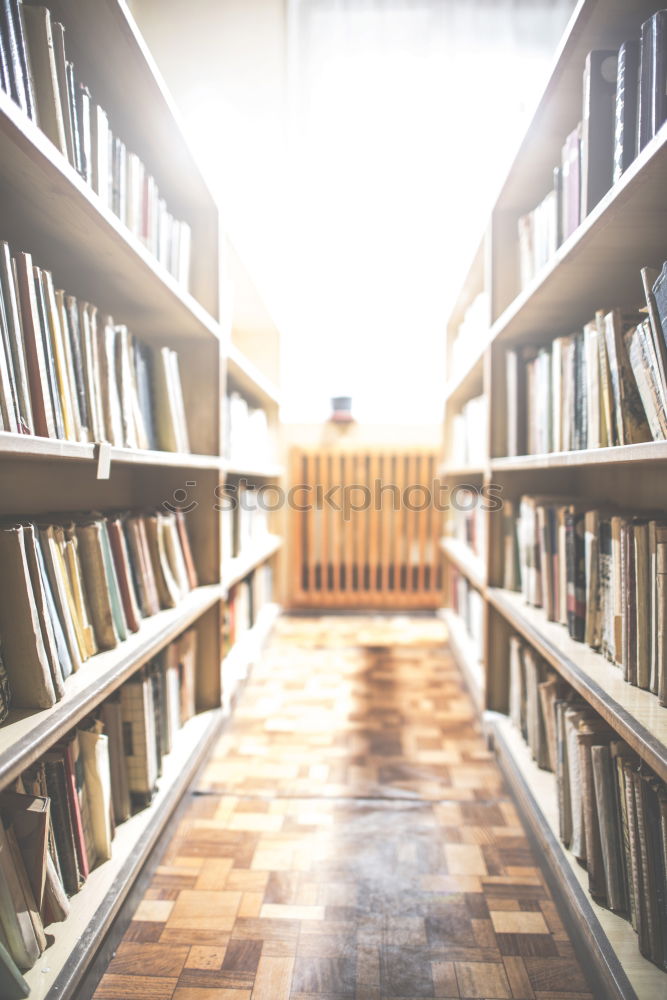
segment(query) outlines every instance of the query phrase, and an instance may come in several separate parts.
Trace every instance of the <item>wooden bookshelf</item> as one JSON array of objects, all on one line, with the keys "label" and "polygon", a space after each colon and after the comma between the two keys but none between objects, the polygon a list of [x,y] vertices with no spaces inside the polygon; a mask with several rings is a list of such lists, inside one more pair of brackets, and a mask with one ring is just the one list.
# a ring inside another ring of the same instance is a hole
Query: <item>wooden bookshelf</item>
[{"label": "wooden bookshelf", "polygon": [[[447,358],[468,305],[484,290],[489,302],[489,324],[469,346],[468,363],[451,374],[447,382],[441,479],[446,485],[501,486],[503,499],[516,502],[523,495],[559,494],[599,507],[607,503],[638,512],[660,509],[667,484],[667,442],[508,457],[506,451],[505,349],[545,343],[583,327],[599,309],[632,308],[644,303],[640,268],[667,260],[667,210],[664,199],[664,178],[667,165],[667,125],[660,130],[525,289],[520,287],[517,225],[519,217],[535,208],[551,187],[564,140],[582,117],[582,73],[588,51],[617,47],[625,40],[638,37],[640,24],[658,8],[645,0],[630,5],[617,0],[579,0],[555,57],[549,80],[495,202],[482,239],[474,254],[446,328]],[[586,875],[559,842],[554,776],[535,767],[525,744],[502,714],[508,712],[509,636],[517,635],[534,648],[661,778],[667,781],[667,711],[653,694],[624,682],[621,671],[585,644],[572,641],[565,626],[548,621],[544,611],[526,604],[521,594],[503,590],[503,513],[485,514],[486,547],[480,563],[465,547],[449,540],[441,543],[446,576],[455,569],[475,587],[484,600],[484,658],[480,666],[482,699],[493,740],[509,782],[543,850],[547,865],[598,971],[601,996],[650,999],[666,992],[667,977],[639,953],[636,936],[627,923],[599,906],[589,897]],[[481,394],[487,399],[486,460],[470,468],[454,460],[453,423],[467,401]],[[474,676],[474,647],[461,619],[452,612],[452,587],[445,587],[445,612],[454,654],[467,677]]]},{"label": "wooden bookshelf", "polygon": [[262,608],[253,627],[243,634],[223,660],[221,665],[222,675],[222,684],[224,696],[223,708],[230,712],[241,686],[246,679],[250,668],[256,661],[272,630],[280,611],[279,605],[272,602]]},{"label": "wooden bookshelf", "polygon": [[[228,378],[270,413],[273,433],[278,435],[279,391],[257,363],[230,341],[227,317],[231,315],[229,282],[221,272],[220,236],[217,203],[186,141],[174,104],[124,0],[48,0],[53,16],[64,23],[66,51],[94,98],[108,113],[111,127],[154,175],[171,212],[192,226],[191,289],[185,289],[103,203],[41,131],[0,90],[0,184],[4,197],[0,239],[7,239],[13,252],[29,251],[35,264],[53,273],[55,286],[99,307],[149,345],[173,347],[178,356],[192,454],[115,448],[104,442],[81,443],[0,432],[0,516],[21,519],[72,511],[156,509],[184,493],[196,501],[186,520],[200,585],[173,607],[141,621],[140,630],[112,650],[92,657],[65,681],[65,696],[47,711],[12,711],[0,728],[0,788],[4,788],[186,628],[197,630],[196,698],[198,714],[178,732],[172,752],[164,761],[158,792],[150,805],[116,828],[111,860],[94,869],[81,891],[72,897],[70,918],[46,929],[52,943],[27,975],[31,1000],[73,1000],[112,922],[221,725],[231,694],[223,689],[223,615],[227,589],[279,551],[278,519],[265,543],[231,563],[223,561],[217,491],[228,475],[277,482],[283,471],[275,460],[258,466],[250,456],[231,465],[222,455],[222,401]],[[254,660],[279,611],[275,596],[230,655],[247,664]]]},{"label": "wooden bookshelf", "polygon": [[469,691],[478,710],[482,712],[485,700],[485,681],[483,664],[478,655],[474,643],[469,635],[461,618],[449,608],[444,608],[441,616],[447,627],[448,642],[455,659],[463,674]]}]

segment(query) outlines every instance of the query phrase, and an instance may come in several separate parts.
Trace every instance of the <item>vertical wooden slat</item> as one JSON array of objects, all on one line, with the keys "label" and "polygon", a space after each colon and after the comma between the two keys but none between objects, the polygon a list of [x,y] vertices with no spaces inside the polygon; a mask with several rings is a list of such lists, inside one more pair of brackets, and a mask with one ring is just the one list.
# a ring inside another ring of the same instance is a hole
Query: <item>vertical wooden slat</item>
[{"label": "vertical wooden slat", "polygon": [[373,453],[368,456],[369,480],[368,486],[371,492],[371,499],[368,520],[368,544],[369,590],[370,594],[381,594],[381,585],[378,579],[379,557],[381,526],[381,512],[376,505],[375,484],[379,477],[379,457],[377,453]]},{"label": "vertical wooden slat", "polygon": [[[291,591],[294,603],[304,603],[307,599],[303,584],[303,563],[304,559],[303,544],[303,525],[300,513],[293,508],[288,511],[292,549],[291,574]],[[291,461],[291,486],[296,485],[301,482],[302,461],[302,452],[296,448],[292,450]]]},{"label": "vertical wooden slat", "polygon": [[[341,582],[340,578],[341,554],[340,513],[333,507],[330,513],[331,537],[330,548],[331,546],[332,581],[330,590],[332,605],[339,606],[341,598]],[[339,475],[340,471],[338,455],[330,455],[329,460],[331,477],[330,482],[331,486],[340,482]],[[333,503],[337,503],[338,494],[334,494]]]},{"label": "vertical wooden slat", "polygon": [[[308,589],[315,603],[317,602],[317,592],[315,572],[317,557],[315,526],[315,511],[302,511],[306,524],[306,556]],[[306,457],[306,471],[304,479],[304,483],[309,486],[316,482],[316,456],[310,452]],[[312,502],[312,495],[305,493],[298,498],[300,505],[304,506]]]},{"label": "vertical wooden slat", "polygon": [[[427,593],[427,574],[426,570],[427,556],[427,547],[428,515],[431,504],[418,513],[418,561],[417,590],[421,593]],[[429,455],[421,454],[418,459],[418,482],[428,490],[431,490],[431,460]]]},{"label": "vertical wooden slat", "polygon": [[330,478],[329,468],[330,456],[326,453],[321,453],[320,458],[319,481],[321,506],[320,515],[321,535],[320,539],[321,549],[321,583],[323,599],[323,603],[327,603],[330,598],[330,572],[331,560],[330,537],[330,511],[324,499],[329,488]]}]

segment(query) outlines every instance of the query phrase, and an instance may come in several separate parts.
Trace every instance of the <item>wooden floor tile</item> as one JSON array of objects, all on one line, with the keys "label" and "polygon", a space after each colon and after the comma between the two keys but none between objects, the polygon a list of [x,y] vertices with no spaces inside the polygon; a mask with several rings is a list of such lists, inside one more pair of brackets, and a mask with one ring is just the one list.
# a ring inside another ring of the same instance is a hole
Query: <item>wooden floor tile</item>
[{"label": "wooden floor tile", "polygon": [[94,996],[98,1000],[366,1000],[592,1000],[570,942],[484,737],[457,669],[447,649],[443,624],[424,617],[280,618],[272,643],[253,673],[229,725],[216,746],[173,837]]}]

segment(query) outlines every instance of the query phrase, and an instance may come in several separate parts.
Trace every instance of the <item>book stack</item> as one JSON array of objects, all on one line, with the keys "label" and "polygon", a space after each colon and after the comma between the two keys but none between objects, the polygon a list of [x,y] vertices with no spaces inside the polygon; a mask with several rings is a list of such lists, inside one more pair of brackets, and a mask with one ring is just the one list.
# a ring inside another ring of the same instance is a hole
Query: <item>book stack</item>
[{"label": "book stack", "polygon": [[242,467],[259,466],[270,461],[272,455],[271,440],[266,412],[261,408],[252,406],[245,397],[234,390],[225,397],[224,422],[224,446],[223,457]]},{"label": "book stack", "polygon": [[553,185],[538,206],[518,219],[519,270],[522,289],[529,283],[555,253],[558,246],[570,236],[663,125],[667,114],[667,11],[659,10],[642,24],[639,38],[626,40],[618,50],[599,49],[589,52],[585,61],[582,84],[582,118],[565,139],[559,164],[555,166]]},{"label": "book stack", "polygon": [[510,636],[510,717],[523,735],[538,766],[553,771],[556,778],[561,839],[588,873],[589,891],[595,901],[630,921],[637,934],[640,953],[662,969],[667,969],[667,870],[667,786],[643,763],[623,740],[528,646],[514,636]]},{"label": "book stack", "polygon": [[155,180],[138,156],[112,131],[106,111],[92,99],[90,90],[79,78],[73,63],[67,58],[64,26],[52,17],[49,9],[15,0],[6,0],[0,25],[0,86],[44,133],[98,196],[103,205],[115,214],[146,247],[178,282],[187,288],[189,282],[191,231],[188,224],[175,218],[169,211]]},{"label": "book stack", "polygon": [[468,547],[478,558],[483,558],[486,550],[486,521],[483,508],[484,499],[479,491],[459,485],[448,511],[447,528],[447,534],[452,538]]},{"label": "book stack", "polygon": [[268,512],[263,506],[260,493],[256,488],[249,486],[244,479],[237,483],[227,483],[225,487],[225,502],[221,510],[221,527],[224,558],[234,558],[260,544],[266,537],[269,532]]},{"label": "book stack", "polygon": [[451,344],[450,366],[451,370],[448,374],[450,380],[455,381],[468,367],[478,354],[480,345],[486,339],[490,323],[490,305],[488,293],[483,291],[477,294],[465,311],[463,318],[456,332]]},{"label": "book stack", "polygon": [[601,309],[583,329],[540,346],[530,346],[506,350],[505,358],[507,417],[506,453],[511,456],[614,446],[667,439],[667,261],[660,269],[645,266],[641,271],[647,305],[640,310],[624,313],[619,308],[606,312]]},{"label": "book stack", "polygon": [[451,606],[456,615],[461,618],[469,635],[473,642],[477,660],[481,662],[483,658],[484,618],[484,603],[481,595],[469,582],[467,578],[456,569],[451,569]]},{"label": "book stack", "polygon": [[556,497],[522,496],[513,526],[508,511],[505,517],[505,582],[521,590],[527,602],[544,610],[548,620],[562,623],[574,640],[587,643],[620,669],[626,681],[657,695],[662,705],[667,704],[667,586],[667,515],[620,511],[610,507],[596,508],[587,503]]},{"label": "book stack", "polygon": [[266,564],[258,567],[243,580],[230,589],[227,599],[223,621],[223,645],[224,655],[227,655],[234,645],[257,623],[259,615],[263,608],[272,601],[273,589],[273,570],[270,565]]},{"label": "book stack", "polygon": [[67,678],[99,651],[112,649],[140,628],[141,620],[173,606],[198,583],[183,513],[159,511],[151,513],[84,514],[8,524],[0,527],[0,639],[3,666],[0,687],[0,718],[5,718],[11,706],[20,709],[46,709],[64,696]]},{"label": "book stack", "polygon": [[21,972],[31,968],[48,945],[44,928],[66,919],[69,911],[68,898],[82,889],[92,869],[111,857],[114,829],[136,810],[149,804],[155,792],[164,757],[171,752],[176,731],[195,713],[194,696],[197,638],[192,628],[136,673],[87,718],[22,774],[13,787],[0,793],[0,941],[0,977],[10,978],[17,989],[2,996],[28,996],[27,988],[21,993]]},{"label": "book stack", "polygon": [[486,440],[486,425],[488,410],[486,397],[482,395],[468,400],[453,418],[452,423],[452,435],[450,455],[450,463],[457,467],[480,466],[485,463],[487,456],[485,444]]},{"label": "book stack", "polygon": [[119,325],[95,307],[55,288],[52,273],[33,264],[30,254],[20,252],[12,256],[8,243],[0,241],[0,430],[82,442],[109,441],[113,446],[189,452],[189,443],[177,354],[171,348],[152,348],[133,337],[125,325]]}]

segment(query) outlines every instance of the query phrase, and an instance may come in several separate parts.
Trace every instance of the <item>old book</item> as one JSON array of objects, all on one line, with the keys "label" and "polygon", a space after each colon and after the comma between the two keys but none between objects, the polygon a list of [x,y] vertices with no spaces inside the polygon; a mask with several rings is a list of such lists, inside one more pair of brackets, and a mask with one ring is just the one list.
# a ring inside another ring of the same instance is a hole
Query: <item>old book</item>
[{"label": "old book", "polygon": [[166,608],[175,607],[180,599],[181,595],[180,588],[171,568],[165,546],[165,534],[161,516],[157,513],[144,516],[144,521],[149,548],[151,562],[160,600],[161,607]]},{"label": "old book", "polygon": [[[667,957],[667,919],[665,887],[664,853],[661,841],[660,818],[660,811],[657,794],[657,788],[660,784],[648,770],[642,769],[636,774],[636,788],[639,799],[638,826],[643,882],[646,887],[647,949],[643,953],[660,968],[664,968]],[[640,951],[643,944],[640,939]]]},{"label": "old book", "polygon": [[526,714],[525,702],[526,700],[523,654],[522,645],[518,637],[512,635],[509,639],[509,712],[510,718],[525,740],[526,734],[525,720]]},{"label": "old book", "polygon": [[589,891],[593,897],[603,905],[607,906],[606,883],[595,792],[591,749],[593,745],[608,737],[608,731],[602,720],[591,718],[580,722],[577,737],[579,745],[579,771],[581,780],[584,827],[585,853],[589,884]]},{"label": "old book", "polygon": [[0,810],[8,825],[12,826],[30,884],[33,897],[39,912],[43,911],[48,849],[48,841],[50,822],[50,800],[46,797],[21,793],[5,789],[0,795]]},{"label": "old book", "polygon": [[623,316],[619,309],[614,309],[605,316],[605,341],[608,354],[615,413],[615,422],[619,445],[632,444],[652,440],[651,435],[627,353],[624,334],[632,322]]},{"label": "old book", "polygon": [[68,339],[74,380],[74,398],[76,399],[80,426],[80,438],[83,442],[90,440],[91,420],[87,389],[87,381],[86,360],[80,323],[78,305],[76,299],[72,296],[67,295],[61,290],[56,290],[56,298],[63,328]]},{"label": "old book", "polygon": [[583,642],[585,638],[586,612],[585,534],[585,514],[574,505],[570,505],[565,514],[566,534],[567,594],[567,617],[569,634],[575,640]]},{"label": "old book", "polygon": [[665,440],[667,436],[667,414],[657,368],[657,362],[652,352],[652,342],[648,321],[644,321],[631,328],[623,335],[629,362],[650,431],[653,440]]},{"label": "old book", "polygon": [[182,553],[186,568],[189,588],[194,590],[198,585],[198,579],[188,533],[185,514],[181,510],[177,510],[174,514]]},{"label": "old book", "polygon": [[30,63],[35,84],[35,97],[39,126],[64,156],[68,156],[58,80],[50,11],[45,7],[22,4],[22,12]]},{"label": "old book", "polygon": [[51,20],[51,31],[53,43],[53,51],[60,107],[62,116],[65,147],[65,154],[71,165],[75,166],[74,135],[69,96],[69,91],[67,77],[67,63],[65,51],[65,30],[63,25],[55,20]]},{"label": "old book", "polygon": [[546,679],[539,684],[539,693],[545,732],[548,768],[556,774],[557,768],[558,746],[556,724],[555,703],[559,696],[560,681],[557,675],[549,672]]},{"label": "old book", "polygon": [[121,687],[121,699],[124,745],[127,768],[130,797],[136,807],[142,808],[149,804],[155,792],[158,773],[158,764],[156,754],[155,725],[155,706],[153,700],[153,688],[146,669],[142,669]]},{"label": "old book", "polygon": [[159,528],[164,538],[164,549],[172,575],[178,587],[179,599],[190,590],[189,575],[181,545],[180,536],[174,512],[158,514]]},{"label": "old book", "polygon": [[131,368],[131,352],[130,337],[127,327],[123,325],[116,325],[115,330],[115,367],[117,390],[119,401],[123,443],[125,447],[136,449],[139,445],[136,431],[135,418],[134,386]]},{"label": "old book", "polygon": [[610,744],[610,752],[616,778],[616,787],[619,810],[621,837],[621,845],[629,918],[632,926],[636,931],[637,921],[637,906],[635,892],[636,887],[632,878],[632,870],[630,836],[630,807],[629,792],[627,786],[625,764],[632,759],[632,753],[627,745],[619,740],[612,740]]},{"label": "old book", "polygon": [[616,50],[593,50],[586,57],[583,79],[583,99],[581,145],[581,218],[585,217],[595,206],[611,186],[613,170],[617,64],[618,56]]},{"label": "old book", "polygon": [[66,437],[63,407],[59,389],[56,359],[50,329],[47,304],[41,269],[33,265],[33,279],[35,287],[35,298],[39,320],[39,328],[41,333],[45,359],[47,380],[57,437],[62,439]]},{"label": "old book", "polygon": [[125,520],[125,530],[139,604],[143,615],[148,617],[157,613],[160,609],[160,599],[152,561],[145,520],[142,516],[130,515]]},{"label": "old book", "polygon": [[92,161],[91,166],[91,182],[93,189],[98,195],[105,206],[110,206],[109,146],[109,126],[107,113],[98,105],[92,105],[90,112]]},{"label": "old book", "polygon": [[628,167],[636,155],[637,143],[637,115],[639,72],[639,43],[635,39],[621,43],[618,56],[616,90],[613,179],[614,183],[619,180],[622,174]]},{"label": "old book", "polygon": [[42,953],[36,936],[34,926],[16,869],[16,860],[12,852],[4,823],[0,822],[0,922],[5,940],[12,958],[21,971],[26,971],[32,967]]},{"label": "old book", "polygon": [[[29,987],[5,944],[0,938],[0,995],[6,1000],[20,1000],[29,996]],[[0,930],[3,927],[0,921]]]},{"label": "old book", "polygon": [[146,447],[152,450],[158,449],[158,437],[155,425],[156,414],[153,399],[153,352],[150,347],[135,340],[134,347],[134,365],[136,376],[136,384],[138,403],[141,413],[146,439]]},{"label": "old book", "polygon": [[117,692],[103,703],[101,710],[101,717],[108,740],[111,792],[114,819],[116,823],[124,822],[131,814],[127,767],[124,750],[121,694]]},{"label": "old book", "polygon": [[97,329],[97,311],[95,307],[87,303],[79,303],[79,322],[82,340],[87,406],[89,418],[89,429],[92,440],[97,441],[107,440],[101,390],[102,378],[102,371],[99,357]]},{"label": "old book", "polygon": [[664,121],[667,110],[665,49],[667,29],[667,12],[658,10],[641,25],[640,46],[639,96],[638,105],[638,151],[642,150],[659,129]]},{"label": "old book", "polygon": [[26,870],[25,865],[12,823],[3,821],[5,838],[7,843],[20,889],[33,929],[40,953],[46,949],[47,943],[43,925]]},{"label": "old book", "polygon": [[4,721],[7,717],[12,703],[12,698],[11,687],[8,674],[4,663],[2,647],[0,642],[0,723]]},{"label": "old book", "polygon": [[652,290],[653,299],[655,303],[655,310],[653,313],[649,308],[649,315],[656,315],[659,322],[663,340],[664,342],[667,335],[667,261],[665,261],[660,272],[653,283]]},{"label": "old book", "polygon": [[556,620],[555,608],[554,583],[554,560],[556,548],[555,525],[553,515],[553,509],[550,505],[538,504],[536,508],[537,526],[540,548],[540,562],[542,605],[549,621]]},{"label": "old book", "polygon": [[2,305],[0,301],[0,430],[16,434],[19,430],[18,413],[18,403],[16,395],[12,364],[9,349],[8,333],[4,321]]},{"label": "old book", "polygon": [[584,542],[585,558],[586,600],[585,632],[584,641],[593,648],[598,648],[601,640],[601,617],[599,571],[599,512],[595,510],[585,511],[584,520],[585,537]]},{"label": "old book", "polygon": [[653,682],[652,687],[657,685],[657,692],[661,706],[667,705],[667,526],[657,524],[656,529],[656,633],[657,637],[656,660],[656,671],[657,677]]},{"label": "old book", "polygon": [[81,140],[79,128],[79,120],[77,100],[77,86],[74,67],[71,61],[65,60],[65,70],[67,94],[67,100],[69,107],[69,120],[71,124],[72,134],[73,156],[73,164],[79,175],[84,177],[84,169],[82,157]]},{"label": "old book", "polygon": [[652,624],[650,616],[651,606],[651,589],[648,535],[648,523],[636,520],[633,525],[636,625],[635,636],[636,683],[638,687],[648,689],[650,685],[650,639]]},{"label": "old book", "polygon": [[127,623],[125,618],[120,587],[115,567],[110,543],[106,518],[101,517],[99,521],[100,529],[100,535],[106,582],[109,592],[111,607],[116,631],[121,641],[125,640],[128,635]]},{"label": "old book", "polygon": [[590,746],[591,761],[599,829],[606,890],[606,905],[615,912],[625,913],[628,907],[626,892],[625,867],[622,845],[620,810],[618,799],[616,777],[609,746],[605,743]]},{"label": "old book", "polygon": [[54,601],[57,614],[61,624],[67,645],[71,670],[79,670],[82,664],[82,658],[72,613],[73,607],[73,600],[68,593],[69,583],[55,535],[55,529],[51,524],[39,528],[39,543]]},{"label": "old book", "polygon": [[77,525],[76,532],[80,562],[97,646],[101,649],[113,649],[119,641],[106,567],[103,545],[101,520],[93,519]]},{"label": "old book", "polygon": [[570,705],[565,710],[565,751],[567,755],[572,832],[569,847],[572,852],[579,861],[586,862],[584,815],[583,789],[578,742],[579,725],[586,717],[586,711],[575,705]]},{"label": "old book", "polygon": [[83,442],[87,440],[87,435],[84,435],[77,391],[72,350],[64,307],[64,295],[55,291],[51,274],[43,271],[43,277],[51,331],[54,344],[58,375],[58,381],[64,413],[69,417],[71,440]]},{"label": "old book", "polygon": [[78,729],[77,734],[83,770],[83,774],[89,811],[94,857],[93,864],[110,859],[112,834],[111,817],[112,806],[111,795],[111,777],[109,753],[109,737],[102,731],[103,723],[97,720],[89,729]]},{"label": "old book", "polygon": [[76,609],[74,617],[80,644],[82,659],[86,659],[97,653],[98,649],[94,631],[89,613],[88,604],[84,591],[83,575],[78,553],[78,543],[75,524],[70,523],[63,527],[57,526],[55,532],[57,541],[62,550],[70,584],[71,592]]},{"label": "old book", "polygon": [[64,920],[69,912],[69,903],[63,886],[61,870],[57,851],[51,806],[48,790],[46,775],[46,769],[43,761],[39,761],[22,773],[20,783],[24,792],[47,799],[49,803],[48,846],[46,872],[44,888],[43,905],[41,915],[44,926]]},{"label": "old book", "polygon": [[198,644],[197,639],[197,632],[195,628],[189,628],[175,642],[175,647],[177,652],[181,699],[181,723],[183,724],[196,714],[196,669]]},{"label": "old book", "polygon": [[636,654],[636,598],[635,575],[635,554],[633,540],[633,526],[630,518],[623,518],[621,528],[621,575],[622,597],[621,626],[621,663],[624,677],[629,683],[636,684],[636,669],[637,665]]},{"label": "old book", "polygon": [[605,315],[603,310],[597,310],[595,320],[598,333],[599,369],[601,404],[601,429],[601,435],[605,438],[607,446],[612,446],[617,443],[618,437],[615,421],[615,415],[609,358],[606,345],[605,322]]},{"label": "old book", "polygon": [[95,860],[95,856],[90,809],[85,781],[77,729],[66,737],[55,749],[62,747],[64,754],[67,785],[68,806],[74,833],[78,864],[83,879],[87,878]]},{"label": "old book", "polygon": [[54,438],[56,434],[55,418],[50,393],[46,359],[42,337],[41,322],[36,299],[32,261],[29,254],[20,253],[15,256],[16,277],[20,300],[21,320],[34,425],[34,430],[37,435]]},{"label": "old book", "polygon": [[125,618],[129,631],[136,632],[140,626],[141,613],[139,609],[135,592],[130,561],[120,516],[107,518],[107,526],[116,575],[118,580]]},{"label": "old book", "polygon": [[92,156],[92,132],[91,123],[92,103],[89,89],[79,81],[76,92],[76,103],[80,149],[81,170],[84,180],[92,186],[93,173]]},{"label": "old book", "polygon": [[659,269],[654,267],[641,267],[641,275],[649,321],[651,341],[658,371],[658,379],[661,389],[661,398],[663,402],[667,401],[667,346],[653,289],[660,275]]},{"label": "old book", "polygon": [[561,227],[563,242],[567,239],[579,224],[581,216],[580,212],[581,196],[581,156],[580,152],[582,127],[580,122],[576,127],[567,137],[562,151],[561,174],[562,178]]},{"label": "old book", "polygon": [[97,354],[100,376],[99,382],[104,424],[104,436],[113,446],[120,447],[124,445],[120,402],[118,392],[118,385],[116,376],[115,349],[116,331],[111,317],[107,316],[102,318],[98,317],[96,326],[97,338]]},{"label": "old book", "polygon": [[47,708],[52,706],[56,699],[48,657],[44,644],[38,610],[35,600],[28,560],[23,525],[0,529],[0,561],[4,569],[0,577],[0,632],[2,636],[4,660],[12,688],[13,704],[20,708]]},{"label": "old book", "polygon": [[4,0],[0,6],[0,22],[3,41],[3,46],[6,56],[6,66],[5,70],[6,80],[5,88],[15,102],[29,117],[34,117],[33,98],[26,72],[23,36],[18,16],[19,10],[16,0]]},{"label": "old book", "polygon": [[53,826],[59,863],[65,890],[68,896],[78,892],[84,881],[80,870],[72,816],[70,812],[67,785],[68,780],[64,749],[49,751],[43,758],[48,792],[51,803]]},{"label": "old book", "polygon": [[0,296],[2,301],[7,338],[9,345],[9,355],[11,359],[18,413],[19,432],[33,433],[33,420],[24,343],[19,311],[16,284],[9,246],[5,241],[0,241]]}]

